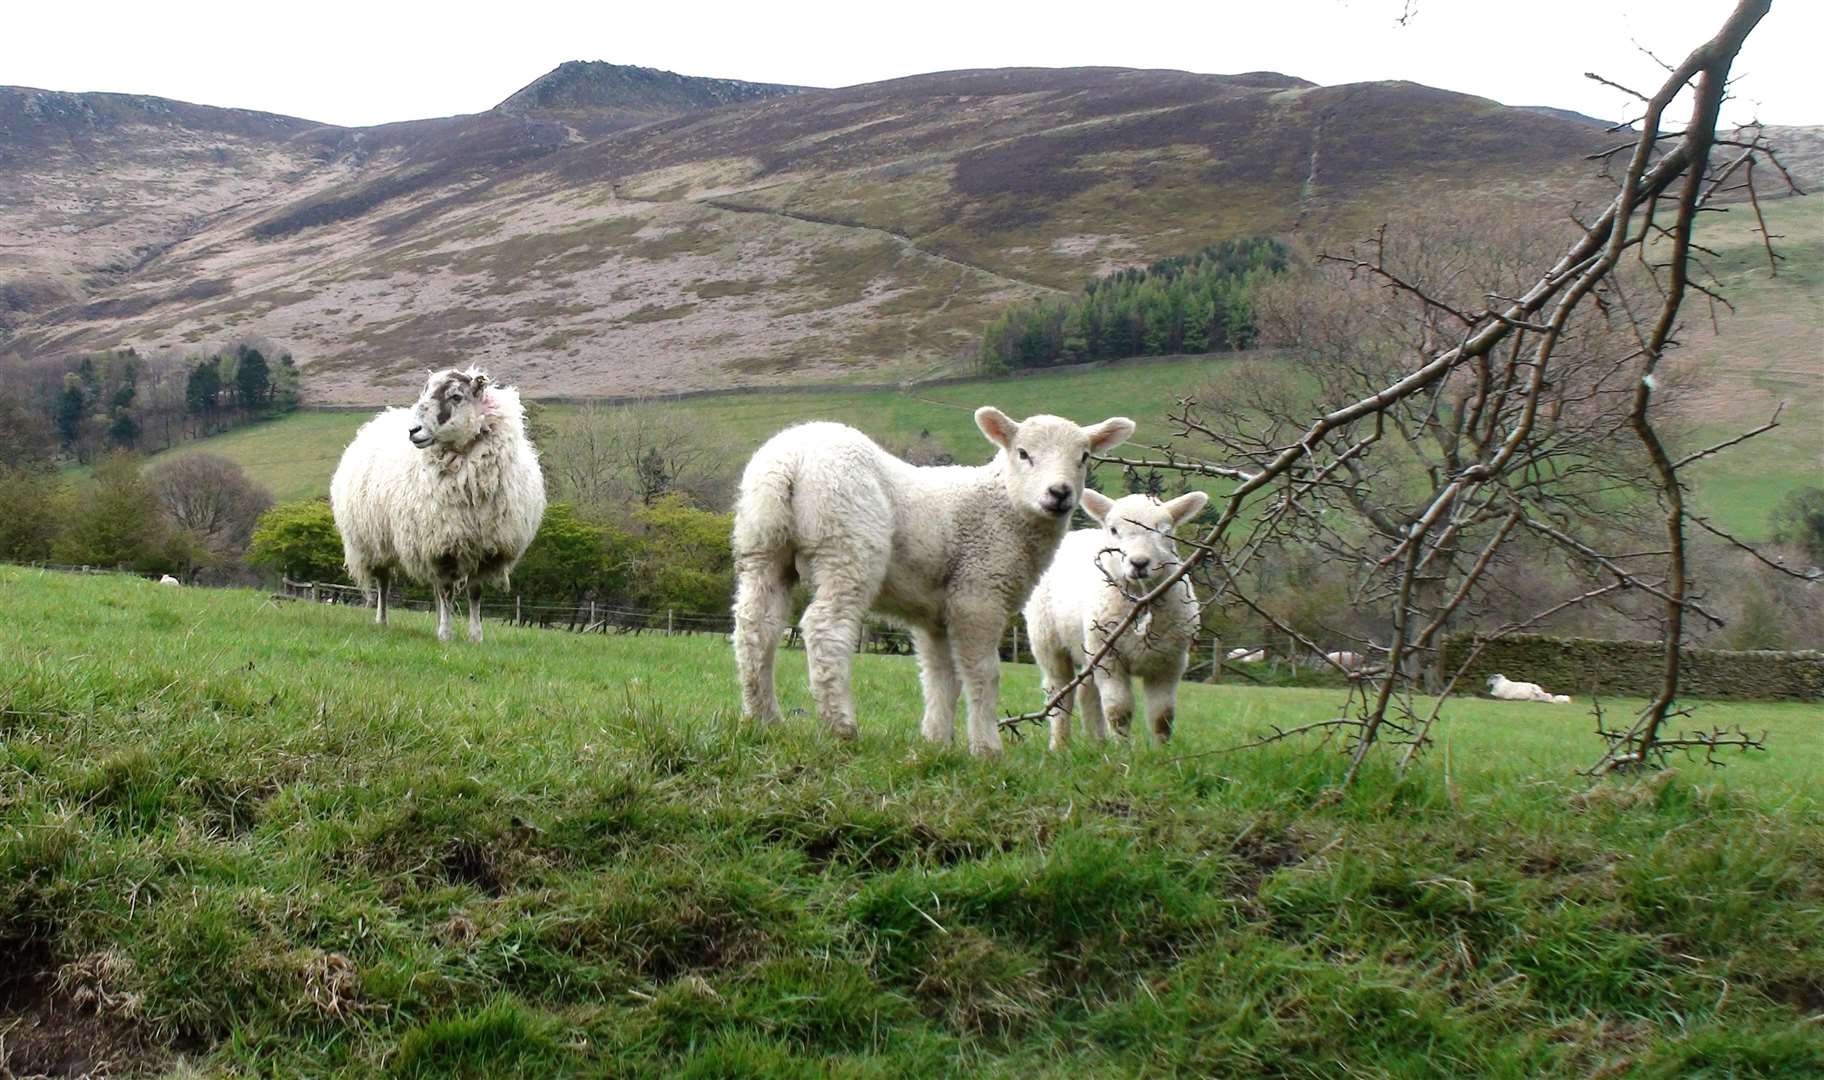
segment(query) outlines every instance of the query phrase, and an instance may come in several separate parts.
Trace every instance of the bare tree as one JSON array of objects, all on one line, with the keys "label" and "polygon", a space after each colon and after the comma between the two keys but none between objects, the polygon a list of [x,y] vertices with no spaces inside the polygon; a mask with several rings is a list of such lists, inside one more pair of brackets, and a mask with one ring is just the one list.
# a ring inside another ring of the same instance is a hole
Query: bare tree
[{"label": "bare tree", "polygon": [[258,517],[274,503],[269,492],[249,480],[238,465],[216,454],[185,453],[155,464],[148,472],[148,482],[166,516],[178,527],[192,534],[218,560],[231,561],[239,558],[246,550]]},{"label": "bare tree", "polygon": [[616,406],[589,404],[559,423],[544,457],[562,498],[594,511],[627,504],[650,505],[667,494],[680,494],[697,505],[710,506],[725,500],[731,482],[727,456],[712,436],[691,424],[678,411],[651,404]]},{"label": "bare tree", "polygon": [[[1769,0],[1743,0],[1716,36],[1671,70],[1625,142],[1598,156],[1618,184],[1616,195],[1539,274],[1508,267],[1506,287],[1476,282],[1481,295],[1465,296],[1466,268],[1479,264],[1473,244],[1393,240],[1384,233],[1331,262],[1348,277],[1332,286],[1390,293],[1421,316],[1404,336],[1390,326],[1384,350],[1332,349],[1335,366],[1314,372],[1329,410],[1316,417],[1263,393],[1254,403],[1258,426],[1213,423],[1195,400],[1183,400],[1172,414],[1173,436],[1210,448],[1192,457],[1178,445],[1154,447],[1157,461],[1113,460],[1232,482],[1215,520],[1180,567],[1139,600],[1162,594],[1188,573],[1253,611],[1316,656],[1326,651],[1237,586],[1262,554],[1294,541],[1320,546],[1352,568],[1357,596],[1386,610],[1386,640],[1372,643],[1380,670],[1353,690],[1343,714],[1296,729],[1345,733],[1351,757],[1344,784],[1354,781],[1374,745],[1390,735],[1407,746],[1404,764],[1424,745],[1444,699],[1422,708],[1414,691],[1452,617],[1485,600],[1506,546],[1524,536],[1583,572],[1587,587],[1502,624],[1496,633],[1522,630],[1569,608],[1626,593],[1650,598],[1666,655],[1661,690],[1628,728],[1608,732],[1609,746],[1592,771],[1646,759],[1678,744],[1714,747],[1732,737],[1710,733],[1669,739],[1662,729],[1675,714],[1686,617],[1721,622],[1691,590],[1685,531],[1688,514],[1678,474],[1682,467],[1772,427],[1778,421],[1678,458],[1668,450],[1655,400],[1671,373],[1664,365],[1687,294],[1711,291],[1693,280],[1692,217],[1735,183],[1752,183],[1751,160],[1779,165],[1757,132],[1722,140],[1714,130],[1732,62]],[[1637,548],[1600,513],[1608,496],[1625,491],[1650,491],[1661,521],[1656,540]],[[1037,713],[1009,720],[1019,724],[1060,706],[1113,645],[1105,647]],[[1667,105],[1689,90],[1695,104],[1682,131],[1665,127]],[[1346,339],[1352,313],[1346,303],[1337,326],[1314,333],[1319,352]],[[1475,655],[1455,670],[1435,672],[1436,690],[1448,696]],[[1110,641],[1136,620],[1137,605]]]}]

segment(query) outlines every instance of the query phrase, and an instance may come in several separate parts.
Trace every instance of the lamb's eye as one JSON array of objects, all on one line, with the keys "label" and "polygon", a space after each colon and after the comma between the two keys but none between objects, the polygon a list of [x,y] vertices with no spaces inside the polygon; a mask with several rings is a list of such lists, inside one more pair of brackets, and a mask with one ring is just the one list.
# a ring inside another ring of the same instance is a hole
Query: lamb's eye
[{"label": "lamb's eye", "polygon": [[1016,451],[1020,460],[1028,464],[1032,464],[1032,459],[1030,455],[1025,449],[1021,448]]},{"label": "lamb's eye", "polygon": [[1110,527],[1111,535],[1119,538],[1119,529],[1115,526],[1111,525]]},{"label": "lamb's eye", "polygon": [[1081,457],[1080,463],[1086,465],[1091,455],[1087,452],[1084,452]]}]

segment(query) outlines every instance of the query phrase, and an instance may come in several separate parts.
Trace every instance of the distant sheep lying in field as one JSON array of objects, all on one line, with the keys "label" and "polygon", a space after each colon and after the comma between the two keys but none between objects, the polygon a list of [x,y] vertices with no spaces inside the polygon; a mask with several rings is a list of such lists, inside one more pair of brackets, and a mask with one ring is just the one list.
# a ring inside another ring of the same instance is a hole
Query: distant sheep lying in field
[{"label": "distant sheep lying in field", "polygon": [[[1083,507],[1103,527],[1069,532],[1025,607],[1024,614],[1047,700],[1099,651],[1134,606],[1130,596],[1146,593],[1179,562],[1171,531],[1201,511],[1209,496],[1195,491],[1165,503],[1141,493],[1113,500],[1093,490],[1083,491]],[[1173,728],[1177,690],[1199,622],[1199,609],[1189,579],[1181,579],[1170,592],[1152,601],[1075,694],[1087,736],[1104,740],[1110,727],[1125,737],[1134,711],[1130,676],[1141,679],[1149,725],[1158,742],[1167,741]],[[1070,739],[1071,719],[1068,705],[1052,713],[1050,748],[1063,749]]]},{"label": "distant sheep lying in field", "polygon": [[998,754],[998,645],[1007,622],[1052,558],[1079,498],[1089,457],[1125,441],[1135,426],[1119,416],[1088,427],[1045,414],[1017,422],[989,406],[976,411],[976,423],[999,452],[983,466],[914,466],[888,453],[859,431],[836,423],[810,423],[787,428],[757,450],[744,471],[734,522],[736,656],[745,716],[767,723],[779,718],[773,664],[794,583],[807,579],[814,595],[802,619],[813,698],[824,721],[838,737],[854,738],[857,728],[849,682],[851,660],[866,611],[875,611],[911,629],[920,663],[925,705],[921,730],[933,742],[952,739],[959,679],[969,698],[969,746],[975,754]]},{"label": "distant sheep lying in field", "polygon": [[1571,698],[1566,695],[1555,695],[1545,691],[1538,683],[1510,681],[1503,674],[1494,674],[1488,681],[1489,694],[1497,699],[1515,701],[1533,701],[1562,704],[1571,703]]},{"label": "distant sheep lying in field", "polygon": [[158,582],[161,586],[176,587],[180,587],[181,583],[178,579],[168,573],[161,576]]},{"label": "distant sheep lying in field", "polygon": [[1239,647],[1230,650],[1225,656],[1225,662],[1244,663],[1257,663],[1264,662],[1266,658],[1266,651],[1264,647]]},{"label": "distant sheep lying in field", "polygon": [[344,454],[331,482],[331,502],[350,574],[360,587],[377,589],[376,622],[387,622],[386,592],[396,573],[432,586],[437,599],[439,640],[449,640],[456,591],[468,589],[470,641],[481,641],[480,592],[484,579],[506,588],[511,570],[534,539],[547,502],[537,455],[525,435],[523,409],[516,389],[494,385],[486,373],[472,369],[434,372],[414,407],[386,409],[363,426]]}]

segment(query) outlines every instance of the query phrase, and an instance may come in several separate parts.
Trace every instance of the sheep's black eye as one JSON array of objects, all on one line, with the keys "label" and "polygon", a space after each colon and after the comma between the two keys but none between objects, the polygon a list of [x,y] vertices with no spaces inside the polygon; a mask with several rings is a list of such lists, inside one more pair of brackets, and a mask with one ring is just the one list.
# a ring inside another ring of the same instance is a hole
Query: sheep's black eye
[{"label": "sheep's black eye", "polygon": [[1117,537],[1120,535],[1117,527],[1111,524],[1110,527],[1111,535]]},{"label": "sheep's black eye", "polygon": [[1083,452],[1080,463],[1085,464],[1089,461],[1090,455],[1088,452]]},{"label": "sheep's black eye", "polygon": [[1019,459],[1031,465],[1032,460],[1031,456],[1025,449],[1021,448],[1017,452]]}]

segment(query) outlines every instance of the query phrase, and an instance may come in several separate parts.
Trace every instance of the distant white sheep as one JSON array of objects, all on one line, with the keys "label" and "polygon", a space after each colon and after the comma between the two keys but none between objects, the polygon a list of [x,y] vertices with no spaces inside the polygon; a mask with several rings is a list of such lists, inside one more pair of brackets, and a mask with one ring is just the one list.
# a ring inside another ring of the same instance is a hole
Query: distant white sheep
[{"label": "distant white sheep", "polygon": [[1325,658],[1329,663],[1347,674],[1354,674],[1365,666],[1365,658],[1360,654],[1349,651],[1336,651],[1325,654]]},{"label": "distant white sheep", "polygon": [[[1024,614],[1047,700],[1102,648],[1135,605],[1132,597],[1147,592],[1179,562],[1171,531],[1201,511],[1209,496],[1195,491],[1166,502],[1138,493],[1115,501],[1093,490],[1083,491],[1083,507],[1102,527],[1068,533],[1025,606]],[[1188,579],[1181,579],[1168,593],[1153,600],[1074,694],[1087,736],[1104,740],[1110,727],[1125,738],[1135,709],[1130,677],[1141,679],[1149,726],[1157,742],[1166,742],[1173,729],[1177,691],[1200,620],[1198,604]],[[1068,705],[1052,713],[1050,748],[1063,749],[1070,739],[1071,717]]]},{"label": "distant white sheep", "polygon": [[161,576],[158,582],[161,586],[176,587],[181,587],[181,582],[176,578],[168,573]]},{"label": "distant white sheep", "polygon": [[376,622],[387,622],[386,594],[396,572],[433,587],[437,600],[439,640],[449,640],[456,591],[468,589],[470,641],[481,641],[480,594],[483,580],[507,587],[511,570],[535,537],[547,502],[536,452],[525,436],[523,409],[516,389],[494,385],[486,373],[472,369],[434,372],[414,407],[386,409],[362,427],[344,454],[331,482],[331,502],[350,574],[359,586],[377,590]]},{"label": "distant white sheep", "polygon": [[1266,647],[1239,647],[1230,650],[1225,656],[1225,662],[1248,663],[1257,663],[1264,662],[1266,658]]},{"label": "distant white sheep", "polygon": [[913,634],[924,692],[923,734],[937,743],[952,739],[959,679],[969,701],[969,747],[977,754],[998,754],[999,643],[1010,615],[1019,609],[1058,546],[1079,498],[1089,457],[1128,439],[1135,425],[1118,416],[1089,427],[1044,414],[1018,422],[986,406],[975,413],[976,424],[999,451],[985,466],[914,466],[888,453],[859,431],[835,423],[809,423],[786,429],[757,450],[744,471],[735,514],[733,545],[737,579],[735,650],[745,716],[764,723],[779,719],[773,666],[794,583],[805,579],[815,594],[802,619],[812,695],[824,721],[839,738],[858,733],[848,677],[864,614],[871,610],[907,627]]},{"label": "distant white sheep", "polygon": [[1570,696],[1550,694],[1537,683],[1512,681],[1501,674],[1494,674],[1488,681],[1489,694],[1497,699],[1513,701],[1533,701],[1562,704],[1569,704],[1571,700]]}]

